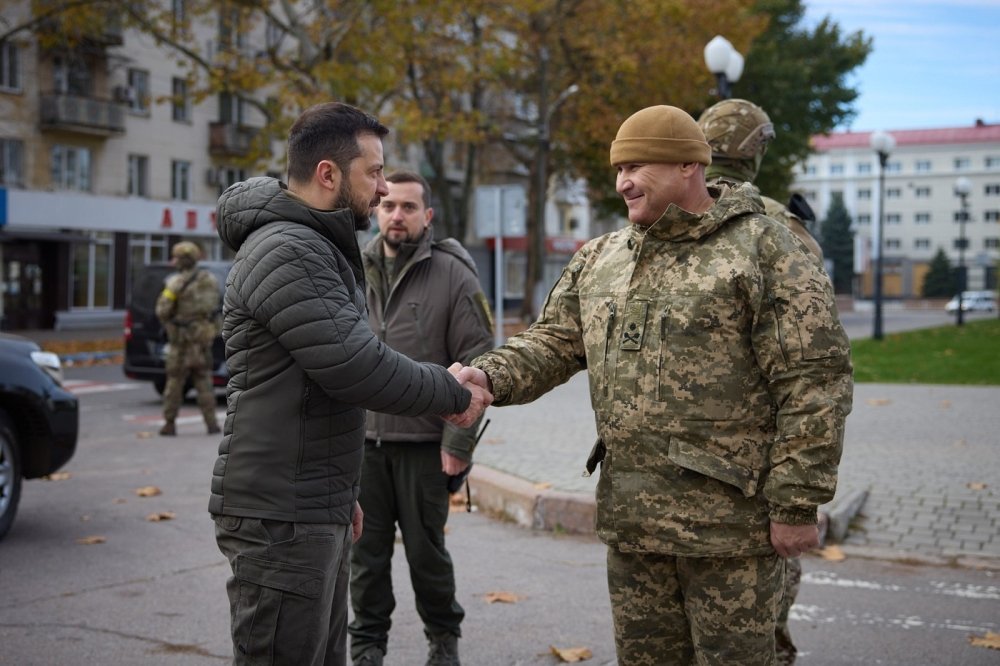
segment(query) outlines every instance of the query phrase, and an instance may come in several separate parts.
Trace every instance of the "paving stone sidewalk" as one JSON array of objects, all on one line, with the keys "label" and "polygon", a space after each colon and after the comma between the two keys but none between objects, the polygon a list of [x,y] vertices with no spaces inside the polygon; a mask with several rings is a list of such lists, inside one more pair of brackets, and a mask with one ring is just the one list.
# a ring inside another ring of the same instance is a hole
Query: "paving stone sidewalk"
[{"label": "paving stone sidewalk", "polygon": [[[998,387],[931,386],[858,384],[855,391],[854,409],[848,420],[837,495],[832,505],[867,494],[840,545],[850,553],[878,558],[911,559],[941,563],[1000,566],[1000,391]],[[581,373],[567,383],[530,405],[489,409],[490,423],[476,454],[478,470],[473,473],[472,489],[475,497],[478,484],[487,509],[497,510],[526,525],[580,531],[587,526],[583,505],[592,504],[597,477],[581,477],[585,460],[596,435],[585,375]],[[492,469],[520,480],[514,496],[499,497],[497,487],[512,481],[489,474]]]}]

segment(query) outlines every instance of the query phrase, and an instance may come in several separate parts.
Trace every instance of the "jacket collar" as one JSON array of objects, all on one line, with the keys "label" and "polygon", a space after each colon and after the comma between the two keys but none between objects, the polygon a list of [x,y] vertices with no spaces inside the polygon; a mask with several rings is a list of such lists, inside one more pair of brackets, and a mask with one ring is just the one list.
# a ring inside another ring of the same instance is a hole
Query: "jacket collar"
[{"label": "jacket collar", "polygon": [[647,228],[631,224],[631,234],[639,238],[646,236],[666,241],[679,242],[697,240],[714,232],[734,219],[750,213],[763,213],[764,207],[759,195],[752,184],[746,183],[738,185],[718,181],[708,186],[709,193],[715,201],[714,205],[703,214],[692,213],[672,204],[667,209],[659,219]]}]

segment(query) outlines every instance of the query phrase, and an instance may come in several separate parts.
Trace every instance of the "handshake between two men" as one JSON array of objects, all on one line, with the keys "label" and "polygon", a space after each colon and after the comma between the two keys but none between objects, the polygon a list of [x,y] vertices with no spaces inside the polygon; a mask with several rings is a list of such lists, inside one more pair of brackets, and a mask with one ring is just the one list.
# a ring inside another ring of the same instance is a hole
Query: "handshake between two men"
[{"label": "handshake between two men", "polygon": [[445,416],[444,419],[456,426],[464,428],[472,426],[493,401],[493,397],[489,379],[485,372],[477,368],[460,364],[456,362],[447,369],[462,386],[471,392],[472,397],[468,407],[464,412]]}]

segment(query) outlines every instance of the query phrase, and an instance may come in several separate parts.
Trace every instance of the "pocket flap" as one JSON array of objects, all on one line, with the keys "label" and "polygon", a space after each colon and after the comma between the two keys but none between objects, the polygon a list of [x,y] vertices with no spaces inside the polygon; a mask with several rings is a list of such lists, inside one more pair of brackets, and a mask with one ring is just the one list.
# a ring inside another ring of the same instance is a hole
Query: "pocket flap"
[{"label": "pocket flap", "polygon": [[584,476],[587,477],[591,476],[595,471],[598,464],[603,462],[607,451],[602,439],[598,438],[593,446],[586,463]]},{"label": "pocket flap", "polygon": [[760,473],[707,451],[703,448],[676,438],[671,438],[668,456],[671,461],[682,467],[699,473],[733,486],[740,490],[745,497],[752,497],[756,492]]},{"label": "pocket flap", "polygon": [[263,559],[245,555],[237,555],[234,574],[237,579],[264,587],[279,590],[312,599],[318,598],[322,587],[323,573],[317,569],[282,562]]}]

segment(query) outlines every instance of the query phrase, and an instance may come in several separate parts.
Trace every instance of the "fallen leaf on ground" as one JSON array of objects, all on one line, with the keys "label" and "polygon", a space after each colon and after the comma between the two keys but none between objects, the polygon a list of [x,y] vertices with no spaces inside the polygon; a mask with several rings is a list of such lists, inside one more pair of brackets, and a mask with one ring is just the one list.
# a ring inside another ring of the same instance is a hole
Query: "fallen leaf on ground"
[{"label": "fallen leaf on ground", "polygon": [[962,448],[967,446],[967,442],[964,438],[954,441],[952,445],[956,448]]},{"label": "fallen leaf on ground", "polygon": [[123,504],[127,502],[127,499],[123,498],[115,498],[113,501],[114,504]]},{"label": "fallen leaf on ground", "polygon": [[176,514],[170,511],[163,511],[161,512],[157,512],[147,515],[146,520],[150,522],[158,522],[162,521],[171,520],[175,518]]},{"label": "fallen leaf on ground", "polygon": [[589,660],[593,655],[591,650],[585,647],[563,648],[558,648],[554,646],[550,646],[551,652],[558,657],[561,662],[568,663],[572,663]]},{"label": "fallen leaf on ground", "polygon": [[58,472],[41,477],[43,480],[54,481],[59,481],[66,480],[72,478],[71,473],[67,472]]},{"label": "fallen leaf on ground", "polygon": [[155,486],[146,486],[134,490],[135,494],[141,497],[151,497],[156,496],[161,494],[161,490]]},{"label": "fallen leaf on ground", "polygon": [[946,409],[947,409],[951,408],[952,404],[953,403],[949,400],[942,400],[940,404],[941,408]]},{"label": "fallen leaf on ground", "polygon": [[139,431],[136,435],[138,439],[145,439],[154,437],[155,433],[151,431]]},{"label": "fallen leaf on ground", "polygon": [[522,597],[513,593],[504,591],[496,591],[492,592],[489,592],[483,596],[487,603],[494,603],[498,602],[507,603],[516,603],[522,599]]},{"label": "fallen leaf on ground", "polygon": [[534,484],[534,488],[538,490],[545,490],[551,488],[553,484],[550,482],[540,482]]},{"label": "fallen leaf on ground", "polygon": [[90,545],[101,544],[106,542],[106,537],[94,535],[94,536],[81,537],[76,540],[76,543],[82,545]]},{"label": "fallen leaf on ground", "polygon": [[867,400],[867,404],[874,406],[884,406],[888,405],[892,403],[891,399],[879,398],[871,398]]},{"label": "fallen leaf on ground", "polygon": [[835,545],[831,545],[820,549],[816,553],[825,560],[834,562],[845,561],[846,556],[841,548]]},{"label": "fallen leaf on ground", "polygon": [[983,490],[987,488],[987,484],[984,482],[971,482],[967,484],[967,488],[978,491]]},{"label": "fallen leaf on ground", "polygon": [[91,516],[89,515],[84,514],[79,517],[80,521],[83,522],[88,522],[91,520]]},{"label": "fallen leaf on ground", "polygon": [[972,646],[998,650],[1000,650],[1000,634],[991,631],[987,631],[985,636],[969,636],[969,641]]}]

